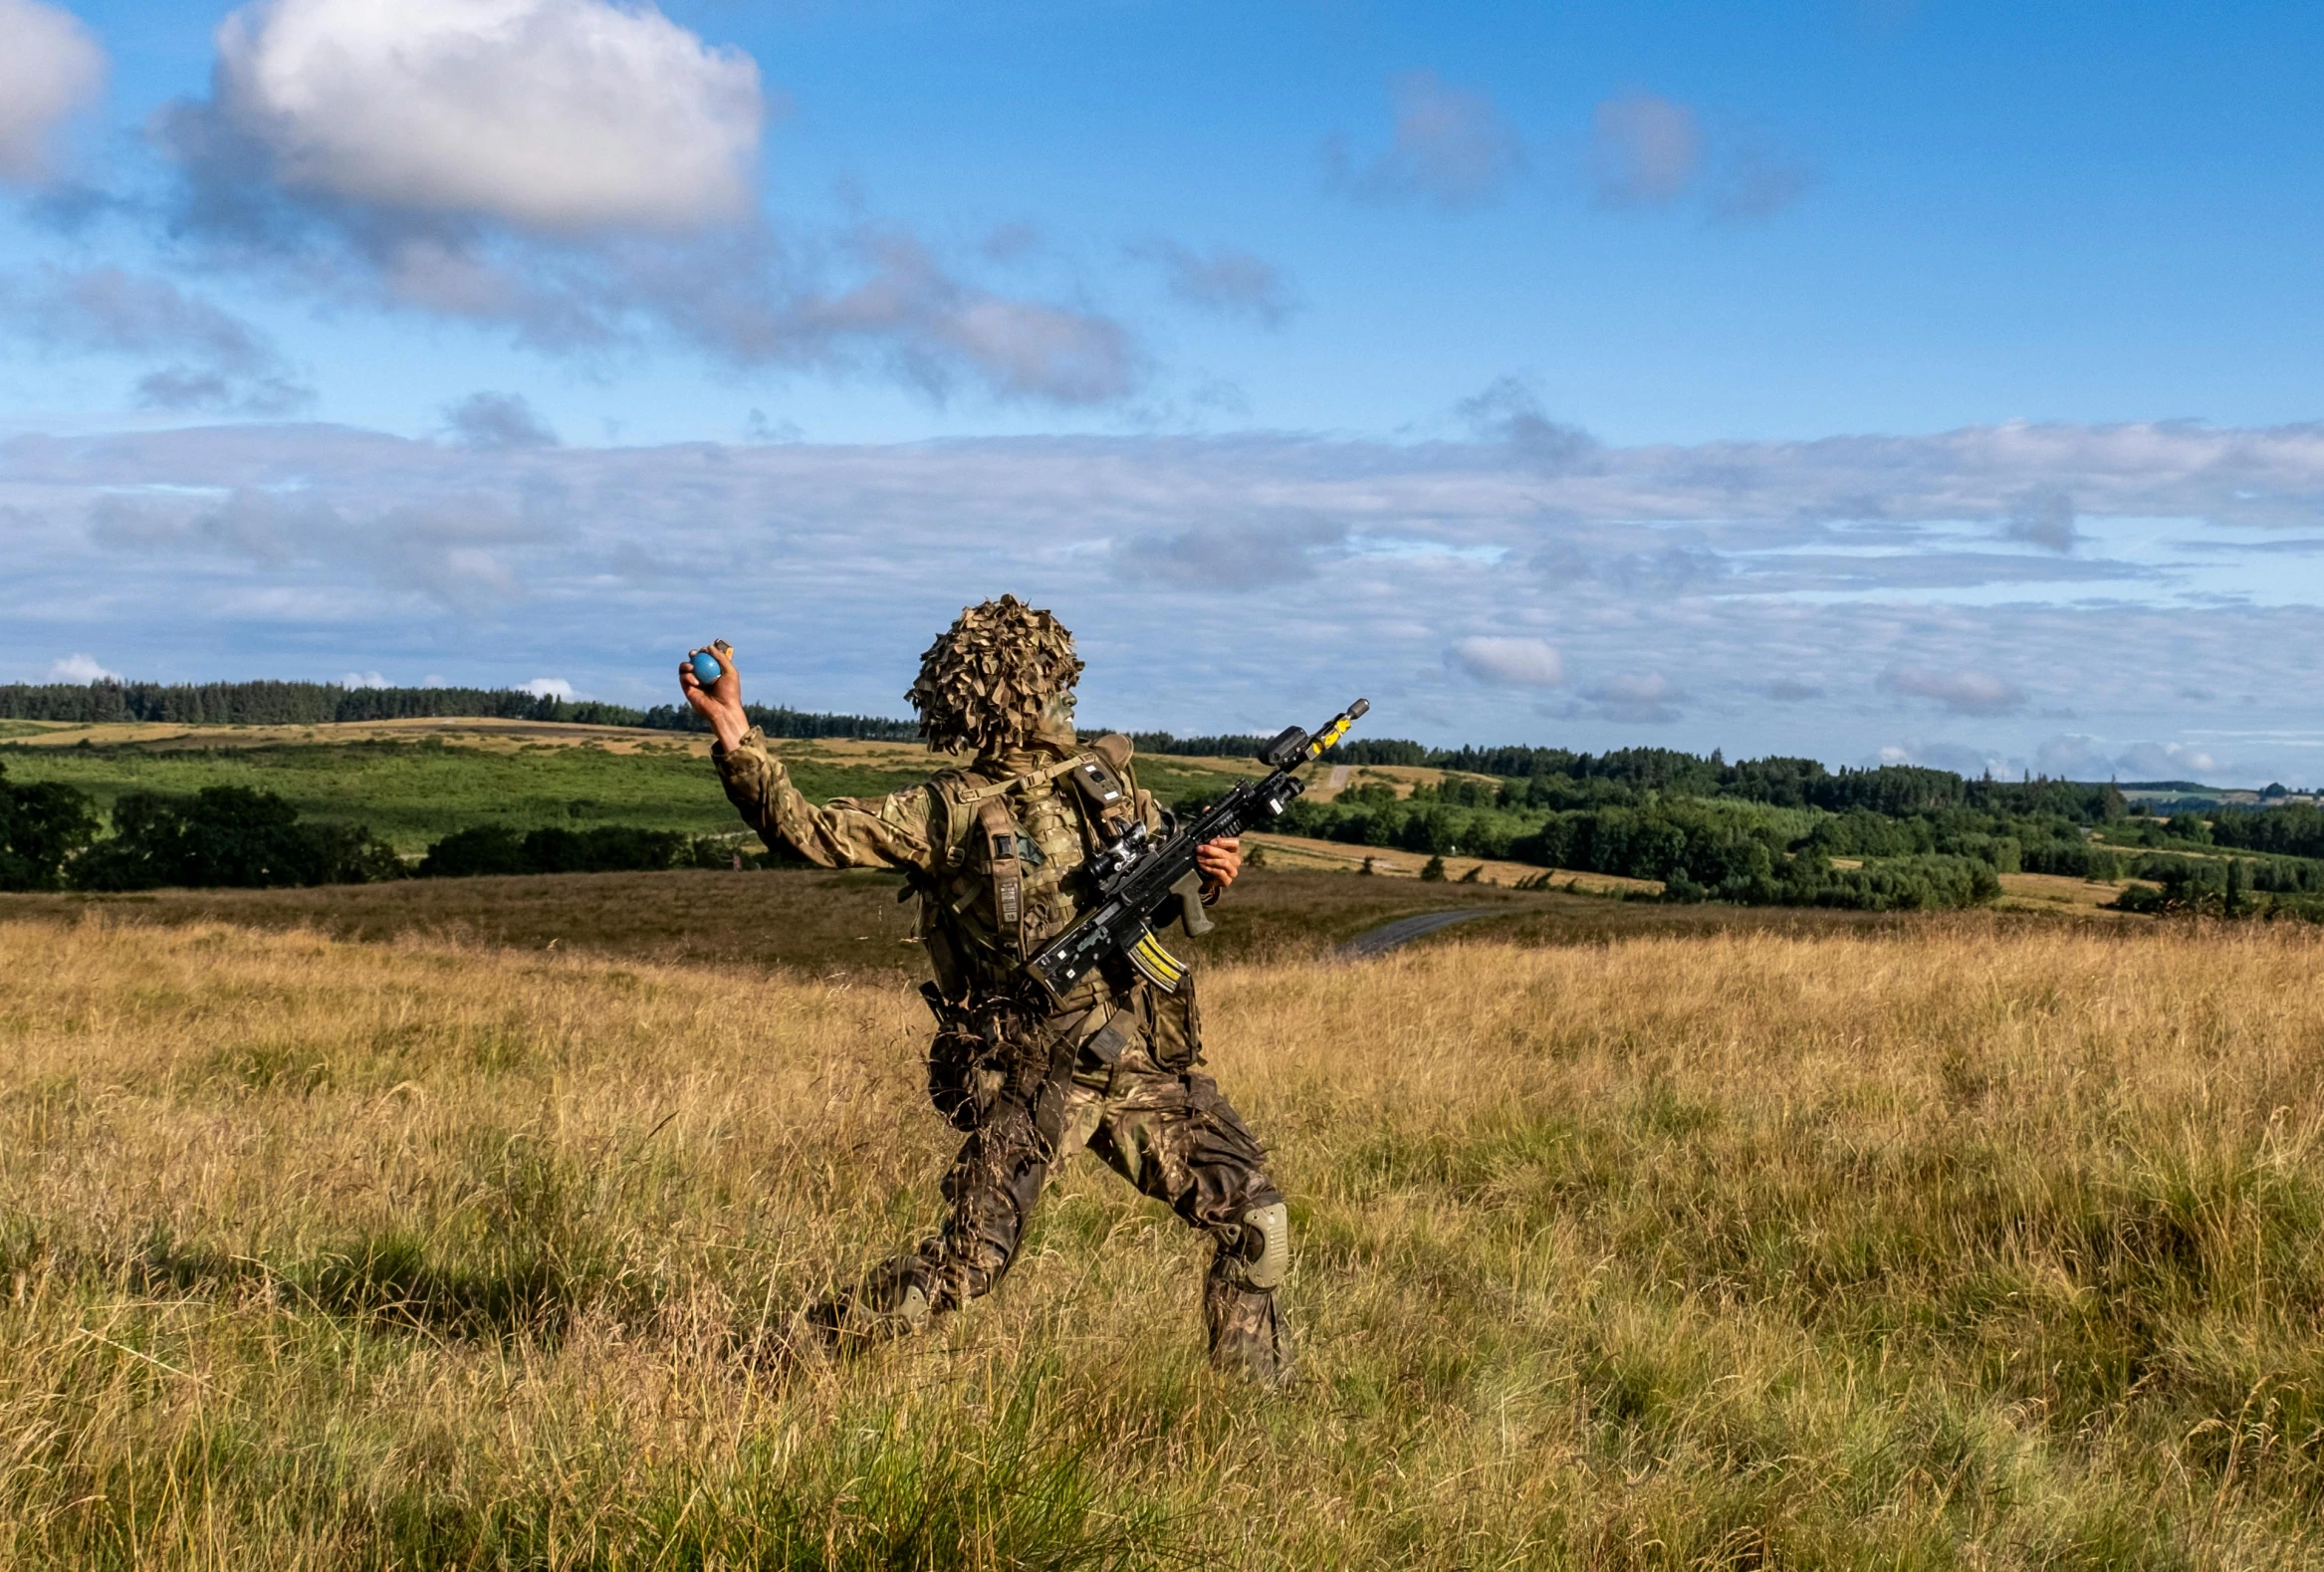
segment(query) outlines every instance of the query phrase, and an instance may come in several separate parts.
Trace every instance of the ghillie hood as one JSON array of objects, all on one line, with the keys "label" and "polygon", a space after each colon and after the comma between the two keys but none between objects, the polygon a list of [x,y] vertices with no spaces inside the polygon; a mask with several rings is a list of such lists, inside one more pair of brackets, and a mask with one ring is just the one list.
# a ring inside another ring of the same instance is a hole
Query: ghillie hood
[{"label": "ghillie hood", "polygon": [[1055,694],[1071,689],[1084,666],[1072,649],[1071,635],[1048,610],[1035,609],[1007,594],[963,610],[959,618],[923,653],[918,679],[904,696],[919,713],[921,735],[933,751],[993,754],[1030,743],[1040,730],[1042,711]]}]

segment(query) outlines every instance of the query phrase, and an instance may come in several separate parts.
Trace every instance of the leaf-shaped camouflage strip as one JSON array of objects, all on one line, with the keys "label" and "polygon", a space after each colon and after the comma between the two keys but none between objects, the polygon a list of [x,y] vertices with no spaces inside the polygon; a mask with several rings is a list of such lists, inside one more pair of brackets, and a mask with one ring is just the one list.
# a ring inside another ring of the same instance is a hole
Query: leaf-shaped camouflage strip
[{"label": "leaf-shaped camouflage strip", "polygon": [[919,713],[921,734],[934,751],[991,753],[1026,744],[1038,731],[1042,711],[1055,694],[1072,688],[1084,666],[1072,650],[1071,635],[1049,611],[1031,607],[1007,594],[964,610],[954,624],[923,653],[919,677],[905,696]]}]

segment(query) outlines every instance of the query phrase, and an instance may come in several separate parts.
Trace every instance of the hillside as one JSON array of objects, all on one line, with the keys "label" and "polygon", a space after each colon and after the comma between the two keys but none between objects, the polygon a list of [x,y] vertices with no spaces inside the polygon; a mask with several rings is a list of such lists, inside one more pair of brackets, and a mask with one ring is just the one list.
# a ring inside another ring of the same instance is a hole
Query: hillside
[{"label": "hillside", "polygon": [[[2159,816],[2111,786],[1977,780],[1910,766],[1833,772],[1808,759],[1731,762],[1651,748],[1590,755],[1549,748],[1439,750],[1378,739],[1349,745],[1313,773],[1310,789],[1258,845],[1293,868],[1443,873],[1449,882],[1533,883],[1662,901],[1884,911],[2000,904],[2324,918],[2324,812],[2297,796]],[[310,724],[194,724],[178,721],[14,722],[0,749],[7,787],[78,791],[99,816],[125,800],[181,802],[208,786],[254,792],[315,829],[300,849],[233,865],[283,867],[282,874],[221,872],[228,864],[151,851],[194,829],[101,842],[70,876],[65,865],[105,822],[66,813],[26,857],[0,843],[0,882],[18,888],[133,889],[168,883],[291,883],[394,877],[447,835],[486,836],[426,865],[429,872],[501,874],[721,865],[753,843],[722,798],[701,733],[565,719],[408,717]],[[910,743],[820,734],[772,740],[810,798],[878,794],[916,782],[947,762]],[[1248,759],[1183,752],[1249,740],[1154,738],[1140,758],[1140,779],[1171,806],[1197,806],[1259,769]],[[800,731],[831,733],[869,721],[783,713]],[[243,796],[216,825],[260,810]]]},{"label": "hillside", "polygon": [[[404,853],[415,854],[446,833],[484,823],[516,828],[617,822],[697,834],[731,833],[740,827],[710,765],[708,736],[525,720],[421,719],[291,726],[195,726],[167,723],[39,726],[0,744],[0,765],[18,783],[61,782],[88,792],[104,807],[130,789],[183,793],[219,784],[277,792],[310,818],[366,825]],[[877,794],[918,782],[946,763],[916,744],[827,740],[780,740],[771,744],[811,797]],[[1140,762],[1141,779],[1166,799],[1214,794],[1233,779],[1258,771],[1249,761],[1161,757]],[[1395,772],[1432,780],[1441,772]]]}]

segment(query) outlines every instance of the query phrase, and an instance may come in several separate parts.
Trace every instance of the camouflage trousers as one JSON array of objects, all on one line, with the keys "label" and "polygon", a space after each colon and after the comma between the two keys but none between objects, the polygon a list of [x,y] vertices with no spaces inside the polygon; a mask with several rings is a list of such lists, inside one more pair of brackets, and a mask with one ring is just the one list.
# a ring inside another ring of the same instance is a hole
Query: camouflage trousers
[{"label": "camouflage trousers", "polygon": [[1084,1148],[1215,1241],[1203,1294],[1212,1359],[1276,1386],[1289,1375],[1289,1345],[1276,1293],[1288,1260],[1283,1200],[1268,1176],[1264,1149],[1209,1075],[1161,1069],[1139,1043],[1110,1066],[1083,1061],[1069,1081],[1022,1098],[1000,1090],[982,1110],[942,1185],[950,1213],[939,1232],[873,1270],[860,1285],[818,1306],[812,1316],[826,1338],[845,1349],[909,1332],[997,1286],[1016,1256],[1041,1190],[1053,1167]]}]

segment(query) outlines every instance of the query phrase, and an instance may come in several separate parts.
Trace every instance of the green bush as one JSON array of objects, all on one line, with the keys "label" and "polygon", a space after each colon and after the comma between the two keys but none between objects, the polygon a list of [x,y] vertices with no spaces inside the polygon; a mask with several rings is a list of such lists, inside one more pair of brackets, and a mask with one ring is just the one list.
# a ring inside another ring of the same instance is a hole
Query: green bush
[{"label": "green bush", "polygon": [[67,863],[93,840],[99,827],[99,818],[88,795],[64,784],[42,783],[20,786],[8,783],[4,764],[0,766],[0,890],[45,890],[59,887]]},{"label": "green bush", "polygon": [[2116,850],[2077,838],[2030,843],[2021,849],[2020,858],[2022,871],[2113,882],[2124,877],[2123,859]]},{"label": "green bush", "polygon": [[522,834],[502,826],[481,826],[449,834],[432,844],[418,869],[420,877],[438,877],[660,870],[680,865],[726,866],[732,850],[716,842],[700,842],[680,833],[609,824],[581,831],[548,826]]},{"label": "green bush", "polygon": [[162,887],[262,887],[373,882],[401,877],[404,869],[392,849],[363,827],[303,822],[293,806],[274,793],[241,786],[208,786],[186,798],[141,791],[124,794],[113,806],[113,837],[94,843],[66,866],[67,880],[80,889],[115,891]]}]

